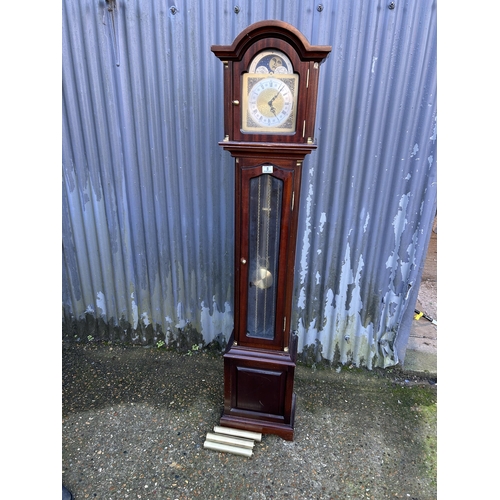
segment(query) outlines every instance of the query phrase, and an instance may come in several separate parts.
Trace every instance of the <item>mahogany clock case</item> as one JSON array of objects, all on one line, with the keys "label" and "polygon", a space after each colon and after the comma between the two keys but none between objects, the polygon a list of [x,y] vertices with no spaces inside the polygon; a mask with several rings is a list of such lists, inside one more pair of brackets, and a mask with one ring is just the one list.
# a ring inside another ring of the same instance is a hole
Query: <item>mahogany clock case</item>
[{"label": "mahogany clock case", "polygon": [[[259,432],[276,434],[287,440],[294,440],[295,397],[293,390],[297,343],[290,327],[300,188],[303,160],[315,148],[314,135],[319,65],[332,49],[328,46],[312,46],[295,27],[280,21],[261,21],[243,30],[230,46],[212,46],[212,51],[224,64],[224,140],[218,143],[235,158],[235,249],[234,330],[224,356],[224,412],[221,419],[221,425]],[[266,80],[272,91],[261,86],[256,91],[245,77],[251,66],[255,76],[257,63],[273,51],[279,52],[289,74],[293,71],[292,78],[272,76]],[[258,115],[255,108],[259,99],[264,113],[276,107],[275,116],[267,120]],[[242,116],[253,114],[256,124],[255,128],[242,126]],[[242,102],[247,107],[242,114]],[[294,125],[287,124],[290,116]],[[289,91],[293,93],[292,97],[284,94]],[[288,80],[289,88],[283,85]]]}]

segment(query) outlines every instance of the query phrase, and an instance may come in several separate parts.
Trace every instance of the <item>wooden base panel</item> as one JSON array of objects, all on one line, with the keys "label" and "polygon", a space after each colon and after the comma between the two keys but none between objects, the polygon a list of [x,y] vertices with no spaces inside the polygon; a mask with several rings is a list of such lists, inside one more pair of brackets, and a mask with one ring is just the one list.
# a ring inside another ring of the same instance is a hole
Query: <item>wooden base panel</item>
[{"label": "wooden base panel", "polygon": [[220,421],[220,425],[222,426],[265,434],[272,434],[277,435],[283,439],[290,441],[293,441],[294,437],[295,402],[296,398],[294,393],[292,401],[292,406],[291,419],[289,424],[284,424],[266,421],[256,418],[236,416],[223,414]]}]

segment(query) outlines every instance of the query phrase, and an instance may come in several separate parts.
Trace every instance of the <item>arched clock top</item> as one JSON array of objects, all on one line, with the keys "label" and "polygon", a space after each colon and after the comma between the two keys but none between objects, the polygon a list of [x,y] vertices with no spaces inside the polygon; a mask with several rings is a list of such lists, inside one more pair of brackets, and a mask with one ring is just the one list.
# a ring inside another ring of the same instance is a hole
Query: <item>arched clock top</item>
[{"label": "arched clock top", "polygon": [[252,45],[263,39],[268,41],[271,39],[284,41],[294,48],[301,60],[308,61],[320,62],[325,59],[331,50],[331,46],[325,46],[311,45],[302,33],[293,26],[285,22],[276,20],[270,21],[260,21],[249,26],[238,35],[231,45],[213,45],[211,49],[218,58],[225,61],[239,61]]}]

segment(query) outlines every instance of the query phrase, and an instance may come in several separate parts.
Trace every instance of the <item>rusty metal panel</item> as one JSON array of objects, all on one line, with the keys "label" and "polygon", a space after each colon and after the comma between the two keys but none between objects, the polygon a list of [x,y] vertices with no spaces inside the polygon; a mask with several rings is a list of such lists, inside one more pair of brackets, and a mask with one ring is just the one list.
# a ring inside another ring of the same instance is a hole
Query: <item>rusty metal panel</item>
[{"label": "rusty metal panel", "polygon": [[306,158],[302,187],[294,294],[293,327],[297,330],[303,358],[313,362],[324,359],[373,367],[393,365],[403,358],[436,205],[436,1],[396,1],[392,10],[385,1],[326,0],[321,2],[281,1],[229,1],[63,0],[63,315],[66,337],[119,339],[143,343],[166,341],[208,342],[231,335],[233,319],[233,168],[231,157],[218,146],[223,134],[222,67],[210,50],[211,44],[229,44],[248,25],[264,19],[281,19],[297,27],[312,44],[331,45],[334,49],[321,68],[316,136],[318,149]]}]

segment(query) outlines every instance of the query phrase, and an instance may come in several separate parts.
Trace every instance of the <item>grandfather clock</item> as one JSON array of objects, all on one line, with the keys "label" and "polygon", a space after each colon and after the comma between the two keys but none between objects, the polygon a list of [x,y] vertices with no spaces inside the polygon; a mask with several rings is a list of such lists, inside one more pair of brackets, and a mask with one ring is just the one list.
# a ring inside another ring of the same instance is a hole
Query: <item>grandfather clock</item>
[{"label": "grandfather clock", "polygon": [[218,143],[235,158],[235,250],[234,329],[224,356],[224,410],[220,425],[258,432],[276,434],[287,440],[294,440],[295,397],[293,390],[297,343],[290,329],[291,306],[302,164],[305,156],[317,147],[313,140],[320,64],[331,51],[331,46],[311,46],[303,35],[293,26],[281,21],[262,21],[249,26],[228,46],[213,45],[211,49],[224,65],[224,140]]}]

